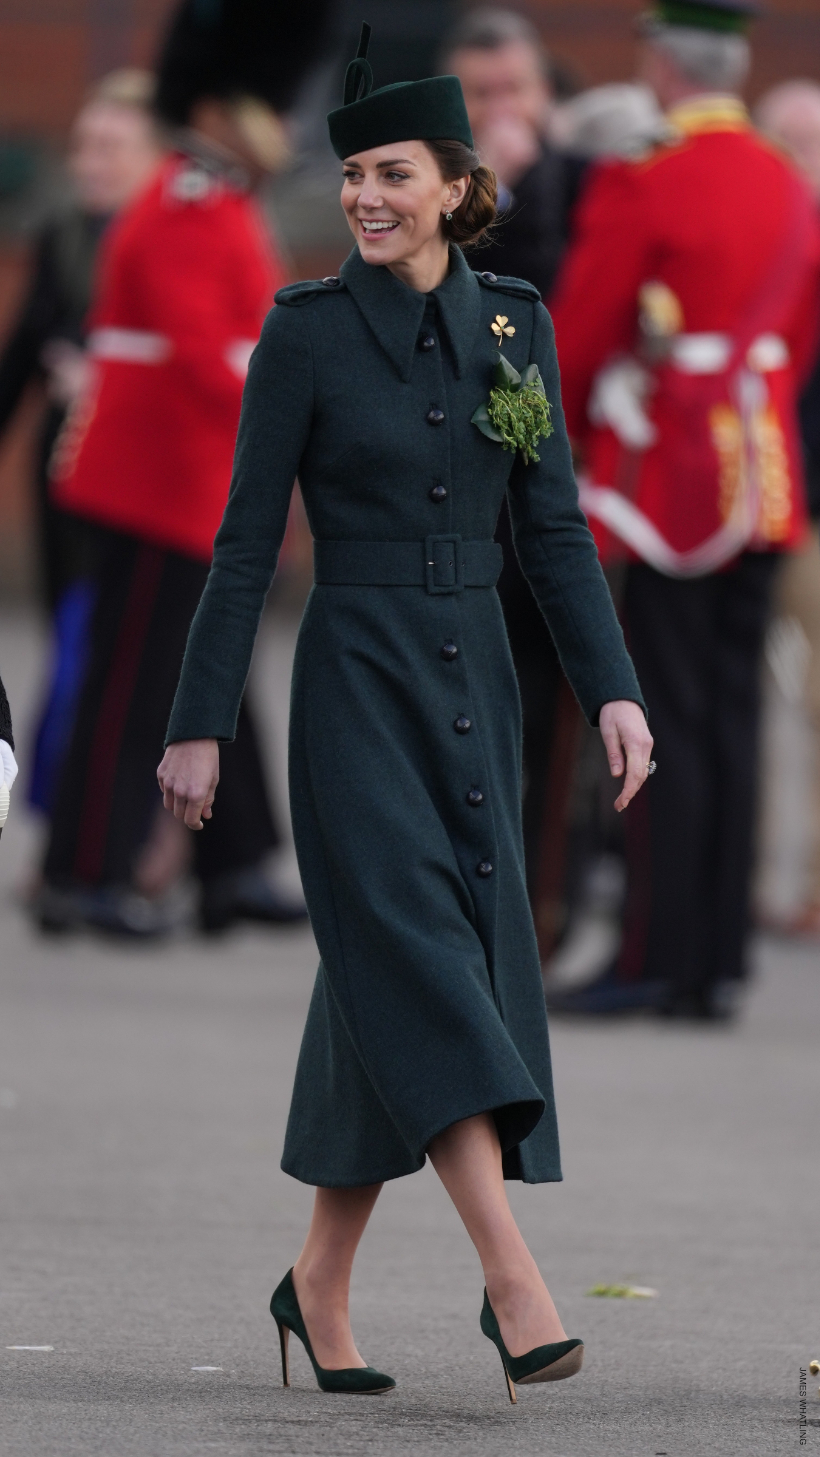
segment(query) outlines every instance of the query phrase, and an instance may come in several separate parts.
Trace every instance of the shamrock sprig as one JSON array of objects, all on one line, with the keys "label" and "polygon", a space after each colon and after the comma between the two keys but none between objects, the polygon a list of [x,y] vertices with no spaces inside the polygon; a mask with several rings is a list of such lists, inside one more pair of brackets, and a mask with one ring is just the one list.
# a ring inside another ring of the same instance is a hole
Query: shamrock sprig
[{"label": "shamrock sprig", "polygon": [[502,444],[502,448],[514,452],[520,450],[526,463],[540,460],[535,447],[539,439],[549,437],[554,429],[551,419],[551,410],[537,364],[529,364],[521,375],[502,354],[500,355],[493,374],[494,384],[487,403],[479,406],[470,420],[488,438]]}]

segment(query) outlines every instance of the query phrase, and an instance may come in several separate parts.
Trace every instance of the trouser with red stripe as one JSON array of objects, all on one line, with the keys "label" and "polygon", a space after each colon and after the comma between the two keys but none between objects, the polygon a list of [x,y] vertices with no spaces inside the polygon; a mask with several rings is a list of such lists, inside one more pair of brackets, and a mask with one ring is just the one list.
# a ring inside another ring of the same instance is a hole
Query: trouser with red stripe
[{"label": "trouser with red stripe", "polygon": [[[100,531],[98,564],[98,592],[86,673],[70,745],[62,769],[44,870],[51,884],[96,886],[128,884],[161,802],[156,775],[190,625],[208,574],[208,564],[119,533]],[[220,781],[213,819],[194,837],[196,874],[202,881],[254,864],[279,843],[251,715],[243,700],[235,742],[220,746]]]},{"label": "trouser with red stripe", "polygon": [[619,982],[665,982],[673,995],[696,993],[721,981],[742,979],[746,973],[757,788],[761,657],[778,555],[746,552],[727,570],[697,579],[672,580],[642,563],[628,567],[623,607],[627,640],[648,709],[657,769],[625,815],[628,879],[623,942],[617,972]]}]

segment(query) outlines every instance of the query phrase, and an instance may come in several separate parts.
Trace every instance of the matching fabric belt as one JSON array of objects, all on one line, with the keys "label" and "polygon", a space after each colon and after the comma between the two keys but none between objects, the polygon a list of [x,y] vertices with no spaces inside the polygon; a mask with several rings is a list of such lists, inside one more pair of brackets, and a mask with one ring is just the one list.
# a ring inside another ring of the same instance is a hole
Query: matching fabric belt
[{"label": "matching fabric belt", "polygon": [[491,587],[496,584],[503,564],[502,546],[491,540],[463,542],[459,534],[429,536],[423,541],[366,542],[322,540],[314,541],[314,581],[319,585],[400,586],[424,587],[431,595],[447,595],[460,592],[466,587]]}]

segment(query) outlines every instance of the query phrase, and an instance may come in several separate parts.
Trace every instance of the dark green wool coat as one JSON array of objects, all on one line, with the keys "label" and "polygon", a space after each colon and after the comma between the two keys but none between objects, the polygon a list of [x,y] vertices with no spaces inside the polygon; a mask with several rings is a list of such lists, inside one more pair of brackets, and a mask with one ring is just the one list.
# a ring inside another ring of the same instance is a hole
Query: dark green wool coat
[{"label": "dark green wool coat", "polygon": [[[296,284],[280,292],[251,362],[237,444],[234,478],[209,580],[192,628],[168,739],[231,738],[263,602],[277,561],[294,477],[299,476],[311,529],[319,542],[410,543],[418,585],[315,585],[302,620],[293,678],[289,770],[294,834],[307,901],[321,959],[298,1065],[282,1167],[310,1185],[356,1186],[393,1178],[421,1168],[430,1139],[457,1120],[491,1109],[496,1117],[507,1175],[536,1182],[561,1179],[546,1019],[538,955],[525,886],[520,818],[521,730],[518,693],[497,593],[488,585],[429,591],[424,582],[427,537],[452,533],[467,542],[489,542],[507,489],[519,558],[552,630],[563,664],[590,721],[608,699],[642,699],[577,496],[563,420],[551,322],[530,284],[474,274],[456,249],[446,281],[427,297],[408,288],[385,268],[366,265],[354,249],[337,284]],[[501,312],[515,329],[503,352],[519,370],[536,360],[552,407],[555,435],[539,442],[540,463],[524,464],[471,425],[471,415],[488,396],[498,349],[490,325]],[[387,551],[374,545],[348,555],[378,567]]]}]

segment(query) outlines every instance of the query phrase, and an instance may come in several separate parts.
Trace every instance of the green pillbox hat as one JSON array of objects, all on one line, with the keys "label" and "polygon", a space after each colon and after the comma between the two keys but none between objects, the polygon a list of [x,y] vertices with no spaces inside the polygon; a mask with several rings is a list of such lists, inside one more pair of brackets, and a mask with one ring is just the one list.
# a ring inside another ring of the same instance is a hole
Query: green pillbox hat
[{"label": "green pillbox hat", "polygon": [[456,76],[437,76],[413,82],[400,82],[372,91],[372,70],[366,58],[372,28],[364,23],[358,52],[347,68],[343,105],[327,115],[331,144],[338,157],[342,159],[375,147],[408,140],[457,140],[472,149],[474,145],[460,82]]}]

